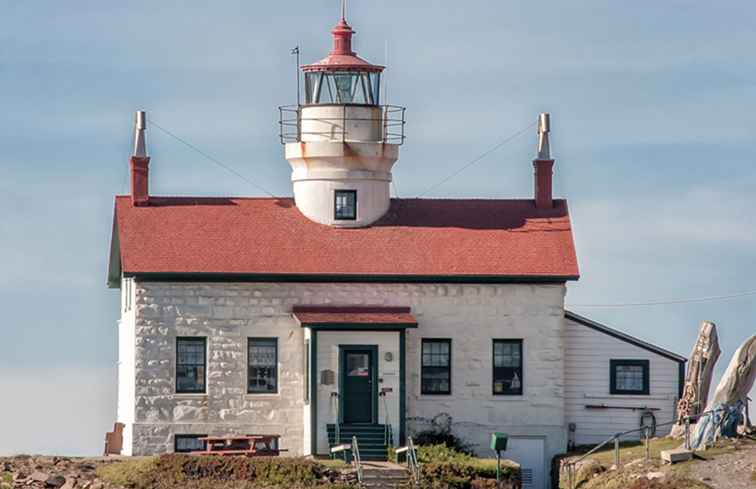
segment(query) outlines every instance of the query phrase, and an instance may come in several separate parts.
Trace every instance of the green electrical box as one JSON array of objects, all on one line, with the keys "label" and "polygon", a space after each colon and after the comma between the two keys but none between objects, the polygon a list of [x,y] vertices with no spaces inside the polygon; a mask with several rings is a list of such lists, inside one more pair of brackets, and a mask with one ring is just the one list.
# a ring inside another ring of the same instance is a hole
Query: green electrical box
[{"label": "green electrical box", "polygon": [[505,451],[507,450],[508,436],[506,433],[495,432],[491,434],[491,439],[490,448],[496,452]]}]

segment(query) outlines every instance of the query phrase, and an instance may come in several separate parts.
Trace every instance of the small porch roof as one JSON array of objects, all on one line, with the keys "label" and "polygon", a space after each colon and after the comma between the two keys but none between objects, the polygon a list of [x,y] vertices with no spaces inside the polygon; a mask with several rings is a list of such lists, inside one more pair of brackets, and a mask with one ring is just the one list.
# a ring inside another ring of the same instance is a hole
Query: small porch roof
[{"label": "small porch roof", "polygon": [[314,329],[392,330],[411,328],[416,328],[418,324],[409,307],[392,307],[372,306],[362,307],[354,306],[346,307],[324,306],[295,306],[292,314],[301,326]]}]

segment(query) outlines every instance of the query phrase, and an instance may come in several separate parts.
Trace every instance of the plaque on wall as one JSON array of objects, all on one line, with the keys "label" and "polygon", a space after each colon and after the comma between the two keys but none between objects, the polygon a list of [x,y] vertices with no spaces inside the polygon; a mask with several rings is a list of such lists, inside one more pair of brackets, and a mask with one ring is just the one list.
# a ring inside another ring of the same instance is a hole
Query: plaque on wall
[{"label": "plaque on wall", "polygon": [[320,371],[320,385],[335,385],[335,374],[333,370],[328,369]]}]

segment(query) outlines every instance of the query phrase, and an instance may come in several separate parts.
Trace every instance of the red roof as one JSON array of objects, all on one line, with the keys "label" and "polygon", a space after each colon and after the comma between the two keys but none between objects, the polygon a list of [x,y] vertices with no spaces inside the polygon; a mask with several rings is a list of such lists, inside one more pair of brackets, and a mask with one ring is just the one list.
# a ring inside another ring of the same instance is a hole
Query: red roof
[{"label": "red roof", "polygon": [[410,308],[406,307],[343,307],[321,306],[294,306],[293,311],[295,317],[302,326],[309,326],[347,324],[400,325],[417,326],[417,320],[410,312]]},{"label": "red roof", "polygon": [[129,196],[120,196],[116,198],[114,237],[111,259],[110,280],[117,282],[121,274],[232,275],[336,276],[343,278],[384,278],[440,277],[510,279],[530,278],[556,280],[576,279],[579,273],[566,201],[554,200],[554,209],[537,209],[532,200],[470,200],[394,199],[386,216],[370,227],[355,229],[334,228],[313,222],[301,214],[291,198],[214,198],[150,197],[150,206],[134,207]]}]

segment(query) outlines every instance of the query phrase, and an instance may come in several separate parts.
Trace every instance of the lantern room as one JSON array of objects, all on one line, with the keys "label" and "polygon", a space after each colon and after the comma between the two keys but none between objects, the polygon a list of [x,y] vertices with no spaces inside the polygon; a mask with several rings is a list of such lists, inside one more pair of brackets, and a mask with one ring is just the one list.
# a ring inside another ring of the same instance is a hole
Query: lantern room
[{"label": "lantern room", "polygon": [[399,146],[404,142],[405,108],[385,105],[381,100],[381,77],[384,67],[372,64],[358,56],[352,49],[353,30],[344,17],[342,9],[341,19],[332,30],[333,46],[328,56],[318,62],[300,67],[304,77],[304,103],[281,108],[281,140],[285,145],[286,158],[292,167],[292,181],[296,205],[304,215],[315,222],[336,227],[363,227],[374,223],[389,210],[391,170],[399,155]]},{"label": "lantern room", "polygon": [[359,57],[352,49],[352,38],[354,31],[343,17],[332,31],[333,39],[333,49],[326,58],[316,63],[302,67],[305,77],[305,105],[340,104],[380,105],[380,79],[384,66],[374,65]]}]

